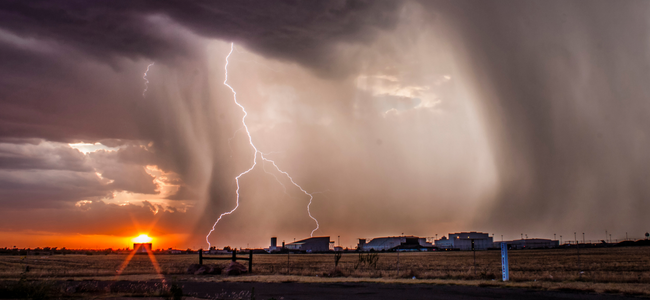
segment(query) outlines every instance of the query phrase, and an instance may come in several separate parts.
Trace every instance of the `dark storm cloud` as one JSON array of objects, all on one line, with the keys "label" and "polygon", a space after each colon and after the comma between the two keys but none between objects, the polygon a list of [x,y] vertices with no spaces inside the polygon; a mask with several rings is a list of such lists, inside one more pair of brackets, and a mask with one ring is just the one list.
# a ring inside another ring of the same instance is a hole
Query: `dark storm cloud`
[{"label": "dark storm cloud", "polygon": [[191,48],[182,36],[172,34],[164,28],[146,19],[151,12],[146,1],[89,2],[85,1],[5,1],[0,6],[0,26],[19,35],[58,43],[88,53],[102,61],[113,59],[117,56],[137,58],[164,59],[179,55],[186,55],[191,53]]},{"label": "dark storm cloud", "polygon": [[173,65],[182,57],[190,58],[200,56],[200,42],[191,32],[210,38],[217,38],[237,41],[264,55],[297,62],[313,67],[323,74],[334,74],[350,68],[353,64],[343,63],[344,59],[337,58],[337,42],[355,43],[367,42],[381,30],[395,25],[399,3],[391,1],[313,1],[305,2],[283,1],[163,1],[118,1],[108,2],[68,1],[7,1],[0,4],[0,58],[0,137],[33,137],[61,141],[96,141],[107,138],[152,140],[153,133],[146,128],[159,122],[146,107],[133,103],[133,98],[141,92],[142,83],[131,80],[140,77],[124,59],[168,62]]},{"label": "dark storm cloud", "polygon": [[548,228],[571,230],[600,229],[631,230],[649,225],[643,213],[649,208],[650,174],[648,170],[650,135],[647,129],[650,125],[650,86],[647,81],[650,76],[650,29],[647,22],[650,4],[644,1],[611,2],[607,1],[546,1],[542,2],[508,1],[456,1],[427,3],[432,12],[448,20],[455,34],[450,40],[460,53],[466,53],[465,72],[474,78],[484,114],[487,118],[491,143],[496,151],[496,157],[502,185],[486,224],[498,224],[498,229],[519,228],[533,230]]},{"label": "dark storm cloud", "polygon": [[177,22],[191,31],[206,37],[224,39],[239,42],[262,54],[311,66],[324,74],[335,72],[344,66],[339,63],[336,46],[337,42],[356,43],[371,41],[379,31],[391,28],[396,24],[400,5],[399,1],[286,1],[119,1],[103,2],[73,1],[5,1],[0,6],[0,27],[23,37],[35,38],[62,44],[91,55],[102,61],[120,56],[131,58],[145,58],[153,60],[172,60],[175,56],[194,55],[193,43],[182,35],[168,29],[167,21]]},{"label": "dark storm cloud", "polygon": [[355,44],[371,42],[380,31],[393,28],[396,24],[401,3],[397,1],[290,1],[248,1],[226,2],[201,1],[189,2],[182,1],[163,4],[163,12],[182,24],[207,37],[215,37],[240,42],[249,48],[263,55],[300,63],[307,66],[314,67],[316,71],[324,74],[339,73],[344,66],[340,64],[342,53],[335,48],[339,42]]}]

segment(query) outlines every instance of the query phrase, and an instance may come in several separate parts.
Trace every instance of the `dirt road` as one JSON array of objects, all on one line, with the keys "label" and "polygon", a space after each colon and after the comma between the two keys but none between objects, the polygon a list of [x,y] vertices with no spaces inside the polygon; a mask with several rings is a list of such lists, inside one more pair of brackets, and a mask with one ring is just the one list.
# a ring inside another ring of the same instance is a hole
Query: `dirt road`
[{"label": "dirt road", "polygon": [[602,299],[630,299],[620,295],[610,295],[564,292],[541,291],[518,289],[465,286],[387,284],[365,283],[336,283],[318,284],[296,283],[235,283],[213,282],[182,282],[184,294],[202,298],[217,298],[226,299],[240,295],[248,299],[254,294],[254,299],[300,300],[305,299],[315,300],[346,299],[452,299],[458,300],[481,299]]}]

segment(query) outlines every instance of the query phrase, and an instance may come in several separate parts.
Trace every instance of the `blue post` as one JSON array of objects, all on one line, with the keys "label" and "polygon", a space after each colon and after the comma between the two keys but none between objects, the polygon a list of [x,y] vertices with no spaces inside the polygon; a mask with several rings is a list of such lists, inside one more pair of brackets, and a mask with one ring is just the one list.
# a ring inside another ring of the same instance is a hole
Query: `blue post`
[{"label": "blue post", "polygon": [[502,242],[501,245],[501,251],[502,271],[502,280],[505,281],[509,281],[509,270],[507,244]]}]

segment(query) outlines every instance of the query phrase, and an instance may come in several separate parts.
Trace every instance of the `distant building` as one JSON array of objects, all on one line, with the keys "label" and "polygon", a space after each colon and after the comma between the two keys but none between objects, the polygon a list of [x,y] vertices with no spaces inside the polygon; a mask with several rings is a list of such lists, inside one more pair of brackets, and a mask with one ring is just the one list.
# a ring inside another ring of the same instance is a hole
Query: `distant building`
[{"label": "distant building", "polygon": [[[559,246],[559,241],[555,240],[534,238],[532,239],[524,239],[509,241],[505,241],[502,243],[506,243],[510,249],[542,249],[555,248]],[[494,242],[495,247],[500,247],[501,242]]]},{"label": "distant building", "polygon": [[209,250],[210,251],[204,252],[207,254],[228,254],[233,252],[231,250],[221,249],[216,249],[216,247],[214,247]]},{"label": "distant building", "polygon": [[152,243],[135,243],[133,244],[133,248],[136,252],[136,254],[142,253],[146,253],[145,254],[151,251],[152,249]]},{"label": "distant building", "polygon": [[474,244],[474,250],[486,250],[489,248],[493,247],[493,239],[488,233],[476,232],[461,232],[459,233],[450,233],[448,238],[443,236],[440,240],[435,240],[435,246],[441,249],[458,250],[472,250],[472,241]]},{"label": "distant building", "polygon": [[427,251],[433,249],[433,244],[426,242],[426,238],[422,238],[414,236],[398,236],[396,237],[380,237],[372,239],[370,242],[366,242],[366,239],[359,239],[359,243],[357,247],[358,251],[387,251],[391,250],[400,251]]},{"label": "distant building", "polygon": [[297,251],[309,253],[314,252],[325,252],[329,250],[330,240],[329,235],[324,237],[314,237],[301,240],[292,243],[286,244],[284,248],[291,251]]},{"label": "distant building", "polygon": [[282,249],[281,247],[277,247],[277,237],[271,237],[271,243],[269,248],[265,248],[264,250],[269,253],[281,251]]}]

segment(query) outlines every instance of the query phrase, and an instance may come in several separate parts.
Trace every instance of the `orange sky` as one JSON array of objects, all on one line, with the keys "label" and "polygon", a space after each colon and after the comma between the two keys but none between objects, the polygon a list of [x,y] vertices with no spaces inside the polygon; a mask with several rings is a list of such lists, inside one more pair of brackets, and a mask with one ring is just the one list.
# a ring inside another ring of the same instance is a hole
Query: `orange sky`
[{"label": "orange sky", "polygon": [[[53,247],[73,249],[102,249],[111,248],[115,249],[124,248],[132,248],[133,244],[132,239],[138,235],[128,236],[95,235],[73,234],[65,234],[42,232],[0,232],[3,240],[12,242],[11,246],[2,241],[2,247],[34,248],[39,247]],[[183,246],[182,242],[188,237],[183,234],[171,234],[160,236],[152,236],[153,249],[157,249],[178,248]]]}]

